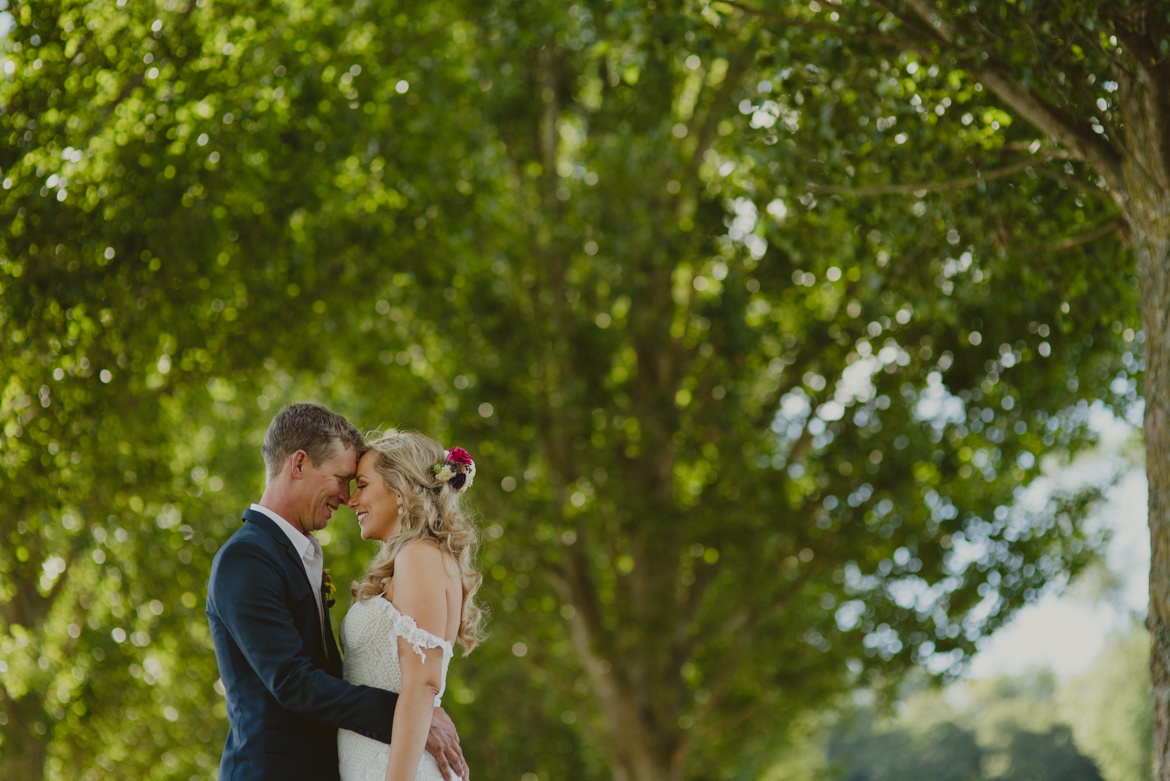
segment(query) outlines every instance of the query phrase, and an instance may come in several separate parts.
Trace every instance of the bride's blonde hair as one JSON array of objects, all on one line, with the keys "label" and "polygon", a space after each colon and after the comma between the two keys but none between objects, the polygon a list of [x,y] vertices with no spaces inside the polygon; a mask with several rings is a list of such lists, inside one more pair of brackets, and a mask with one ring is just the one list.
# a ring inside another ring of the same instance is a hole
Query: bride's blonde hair
[{"label": "bride's blonde hair", "polygon": [[387,487],[402,497],[401,530],[384,543],[362,579],[352,584],[351,593],[359,602],[380,596],[385,588],[385,581],[393,576],[396,555],[404,546],[417,540],[432,540],[458,563],[463,595],[458,638],[467,654],[484,638],[481,626],[483,614],[474,597],[482,582],[482,575],[475,567],[475,555],[479,540],[477,531],[464,510],[462,495],[437,479],[433,467],[445,462],[445,449],[433,439],[414,432],[388,432],[367,442],[364,453],[375,453],[375,467]]}]

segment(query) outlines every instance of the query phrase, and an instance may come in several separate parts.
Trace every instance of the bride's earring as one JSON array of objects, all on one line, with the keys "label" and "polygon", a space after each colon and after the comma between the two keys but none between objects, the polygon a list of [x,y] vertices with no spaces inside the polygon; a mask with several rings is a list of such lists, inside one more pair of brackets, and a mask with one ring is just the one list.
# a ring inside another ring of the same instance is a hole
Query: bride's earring
[{"label": "bride's earring", "polygon": [[403,517],[404,513],[404,509],[401,503],[398,509],[398,515]]}]

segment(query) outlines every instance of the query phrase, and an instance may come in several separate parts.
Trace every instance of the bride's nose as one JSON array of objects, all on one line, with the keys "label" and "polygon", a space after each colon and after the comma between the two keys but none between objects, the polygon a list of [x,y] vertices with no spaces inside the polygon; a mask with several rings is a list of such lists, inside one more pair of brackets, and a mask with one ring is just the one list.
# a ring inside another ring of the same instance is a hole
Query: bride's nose
[{"label": "bride's nose", "polygon": [[345,503],[348,508],[354,509],[356,505],[356,498],[357,490],[350,492],[349,491],[349,495]]}]

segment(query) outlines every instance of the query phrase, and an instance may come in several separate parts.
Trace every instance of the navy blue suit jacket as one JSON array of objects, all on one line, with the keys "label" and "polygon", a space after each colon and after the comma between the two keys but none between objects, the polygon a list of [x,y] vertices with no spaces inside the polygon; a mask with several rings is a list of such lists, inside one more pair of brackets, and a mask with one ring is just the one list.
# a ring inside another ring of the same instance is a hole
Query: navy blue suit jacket
[{"label": "navy blue suit jacket", "polygon": [[344,728],[389,744],[397,694],[375,688],[352,685],[341,680],[342,664],[326,611],[326,630],[323,637],[314,590],[321,586],[310,583],[299,555],[285,533],[267,516],[248,509],[244,514],[245,525],[228,540],[214,558],[208,588],[207,613],[226,700],[230,728],[220,766],[219,781],[249,781],[267,779],[338,779],[337,728]]}]

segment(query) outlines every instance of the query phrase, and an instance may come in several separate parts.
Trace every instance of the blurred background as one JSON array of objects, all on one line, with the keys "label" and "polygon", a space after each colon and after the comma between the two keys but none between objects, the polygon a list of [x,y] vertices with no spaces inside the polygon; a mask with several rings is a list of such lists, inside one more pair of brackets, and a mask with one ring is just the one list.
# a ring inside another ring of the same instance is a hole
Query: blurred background
[{"label": "blurred background", "polygon": [[[844,28],[845,4],[769,4],[799,25],[719,2],[121,0],[8,2],[0,19],[0,201],[7,226],[0,239],[0,777],[7,779],[214,779],[228,723],[203,608],[210,561],[262,489],[261,437],[274,412],[295,399],[324,402],[364,429],[412,428],[473,453],[490,640],[455,664],[445,700],[478,781],[749,779],[1109,779],[1150,779],[1152,732],[1147,672],[1145,487],[1140,439],[1142,346],[1132,257],[1095,177],[1005,110],[965,71]],[[356,579],[374,552],[345,509],[318,535],[337,584]],[[848,10],[880,20],[879,4],[853,3]],[[1089,50],[1077,67],[1108,72]],[[350,603],[342,587],[334,627]]]}]

